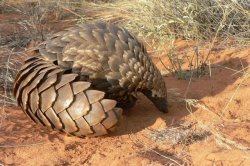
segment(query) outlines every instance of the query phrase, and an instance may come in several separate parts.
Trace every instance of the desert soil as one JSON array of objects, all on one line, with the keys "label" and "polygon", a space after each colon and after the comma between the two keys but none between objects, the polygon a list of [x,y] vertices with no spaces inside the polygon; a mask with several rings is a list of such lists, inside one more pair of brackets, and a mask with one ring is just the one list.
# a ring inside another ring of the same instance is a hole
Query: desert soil
[{"label": "desert soil", "polygon": [[[95,138],[79,138],[71,136],[39,126],[31,121],[22,111],[19,107],[2,106],[0,113],[0,165],[19,165],[21,166],[34,165],[107,165],[119,166],[126,165],[167,165],[171,163],[174,165],[191,165],[204,166],[209,165],[246,166],[250,165],[250,82],[249,73],[247,80],[246,76],[249,71],[250,57],[250,47],[245,47],[241,48],[224,48],[215,50],[211,53],[210,66],[210,70],[211,74],[207,73],[199,78],[194,78],[190,80],[177,79],[174,75],[169,74],[164,77],[168,91],[169,112],[166,114],[160,112],[143,96],[139,94],[139,99],[135,107],[125,111],[123,118],[116,132],[107,136]],[[14,31],[14,24],[7,24],[7,20],[14,17],[12,14],[0,14],[0,36],[9,35]],[[175,42],[177,50],[184,51],[192,48],[192,43],[181,40]],[[173,135],[173,139],[178,139],[178,135],[186,131],[191,131],[196,132],[196,135],[191,135],[176,142],[167,138],[168,134]],[[165,69],[160,61],[154,57],[153,60],[158,67],[163,70]],[[164,128],[167,131],[170,129],[174,132],[167,132],[161,134]],[[163,62],[168,66],[167,59],[163,58]],[[202,137],[197,139],[199,132]],[[188,103],[193,105],[189,107]]]}]

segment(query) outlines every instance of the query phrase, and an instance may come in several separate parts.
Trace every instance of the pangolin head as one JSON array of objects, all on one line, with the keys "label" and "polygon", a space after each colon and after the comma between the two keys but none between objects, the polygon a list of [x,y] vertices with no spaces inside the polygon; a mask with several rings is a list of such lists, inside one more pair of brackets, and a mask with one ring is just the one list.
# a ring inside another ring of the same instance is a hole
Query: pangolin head
[{"label": "pangolin head", "polygon": [[159,77],[158,81],[154,85],[149,88],[142,90],[142,92],[148,99],[152,101],[157,108],[161,111],[167,113],[168,111],[167,94],[166,90],[165,83],[162,77]]}]

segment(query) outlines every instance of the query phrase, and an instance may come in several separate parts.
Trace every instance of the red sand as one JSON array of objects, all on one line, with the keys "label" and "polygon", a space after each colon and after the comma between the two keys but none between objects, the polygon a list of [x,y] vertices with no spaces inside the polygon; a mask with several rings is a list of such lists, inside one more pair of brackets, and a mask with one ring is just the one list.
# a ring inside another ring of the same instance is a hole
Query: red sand
[{"label": "red sand", "polygon": [[[198,105],[192,108],[192,114],[187,111],[185,103],[182,99],[188,86],[189,80],[180,80],[170,75],[164,78],[168,89],[169,107],[169,113],[165,114],[158,111],[144,96],[140,96],[140,99],[134,108],[127,110],[123,118],[119,127],[115,133],[104,137],[94,138],[80,138],[68,136],[57,131],[53,131],[39,126],[35,124],[18,108],[2,108],[0,113],[7,116],[1,119],[0,124],[0,164],[9,165],[76,165],[111,165],[115,166],[124,165],[166,165],[172,159],[175,164],[184,162],[198,166],[203,165],[215,165],[246,166],[250,165],[250,150],[240,150],[239,148],[246,147],[250,147],[250,80],[249,78],[242,82],[245,76],[241,73],[234,75],[235,71],[228,69],[241,70],[242,66],[247,67],[250,63],[250,47],[242,49],[227,49],[215,51],[211,54],[212,60],[211,77],[207,74],[198,79],[193,79],[189,88],[187,95],[187,99],[195,99],[200,100]],[[168,141],[162,142],[153,140],[150,136],[150,131],[173,126],[173,124],[182,124],[185,123],[194,123],[194,128],[207,126],[213,133],[204,140],[193,143],[189,145],[171,145]],[[176,43],[179,49],[187,49],[191,46],[181,40]],[[224,139],[218,139],[221,134],[227,139],[235,142],[226,141],[226,145],[222,143]],[[155,60],[158,67],[163,68],[161,64]],[[218,55],[220,58],[213,58]],[[244,72],[249,72],[249,69]]]}]

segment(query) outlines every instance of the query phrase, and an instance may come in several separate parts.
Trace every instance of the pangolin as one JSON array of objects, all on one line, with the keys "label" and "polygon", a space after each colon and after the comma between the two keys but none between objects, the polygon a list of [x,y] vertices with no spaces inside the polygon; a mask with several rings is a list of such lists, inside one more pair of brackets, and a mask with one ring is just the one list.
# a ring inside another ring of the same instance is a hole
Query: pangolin
[{"label": "pangolin", "polygon": [[16,77],[13,91],[18,103],[29,117],[34,121],[43,125],[61,130],[72,135],[81,136],[97,136],[106,134],[110,131],[114,130],[122,114],[122,108],[131,107],[136,103],[136,93],[141,92],[149,98],[160,111],[167,112],[167,98],[165,83],[159,71],[153,63],[143,44],[133,35],[124,28],[119,27],[111,23],[99,22],[88,23],[75,26],[54,34],[47,39],[36,51],[36,55],[26,60]]}]

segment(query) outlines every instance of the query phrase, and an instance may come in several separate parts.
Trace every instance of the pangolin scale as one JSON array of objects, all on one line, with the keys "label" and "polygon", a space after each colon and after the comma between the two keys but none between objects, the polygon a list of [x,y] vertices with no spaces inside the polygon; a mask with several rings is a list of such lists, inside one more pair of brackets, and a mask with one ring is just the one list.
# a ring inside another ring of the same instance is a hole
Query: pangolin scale
[{"label": "pangolin scale", "polygon": [[142,43],[134,36],[125,29],[110,23],[100,22],[89,24],[84,24],[78,25],[55,34],[48,38],[39,48],[35,56],[26,60],[16,77],[13,91],[18,103],[26,114],[34,121],[43,125],[58,129],[70,134],[78,136],[100,136],[114,130],[122,114],[122,108],[130,107],[134,105],[136,101],[136,92],[142,92],[151,100],[160,111],[167,112],[166,90],[165,83],[159,71],[153,63]]}]

